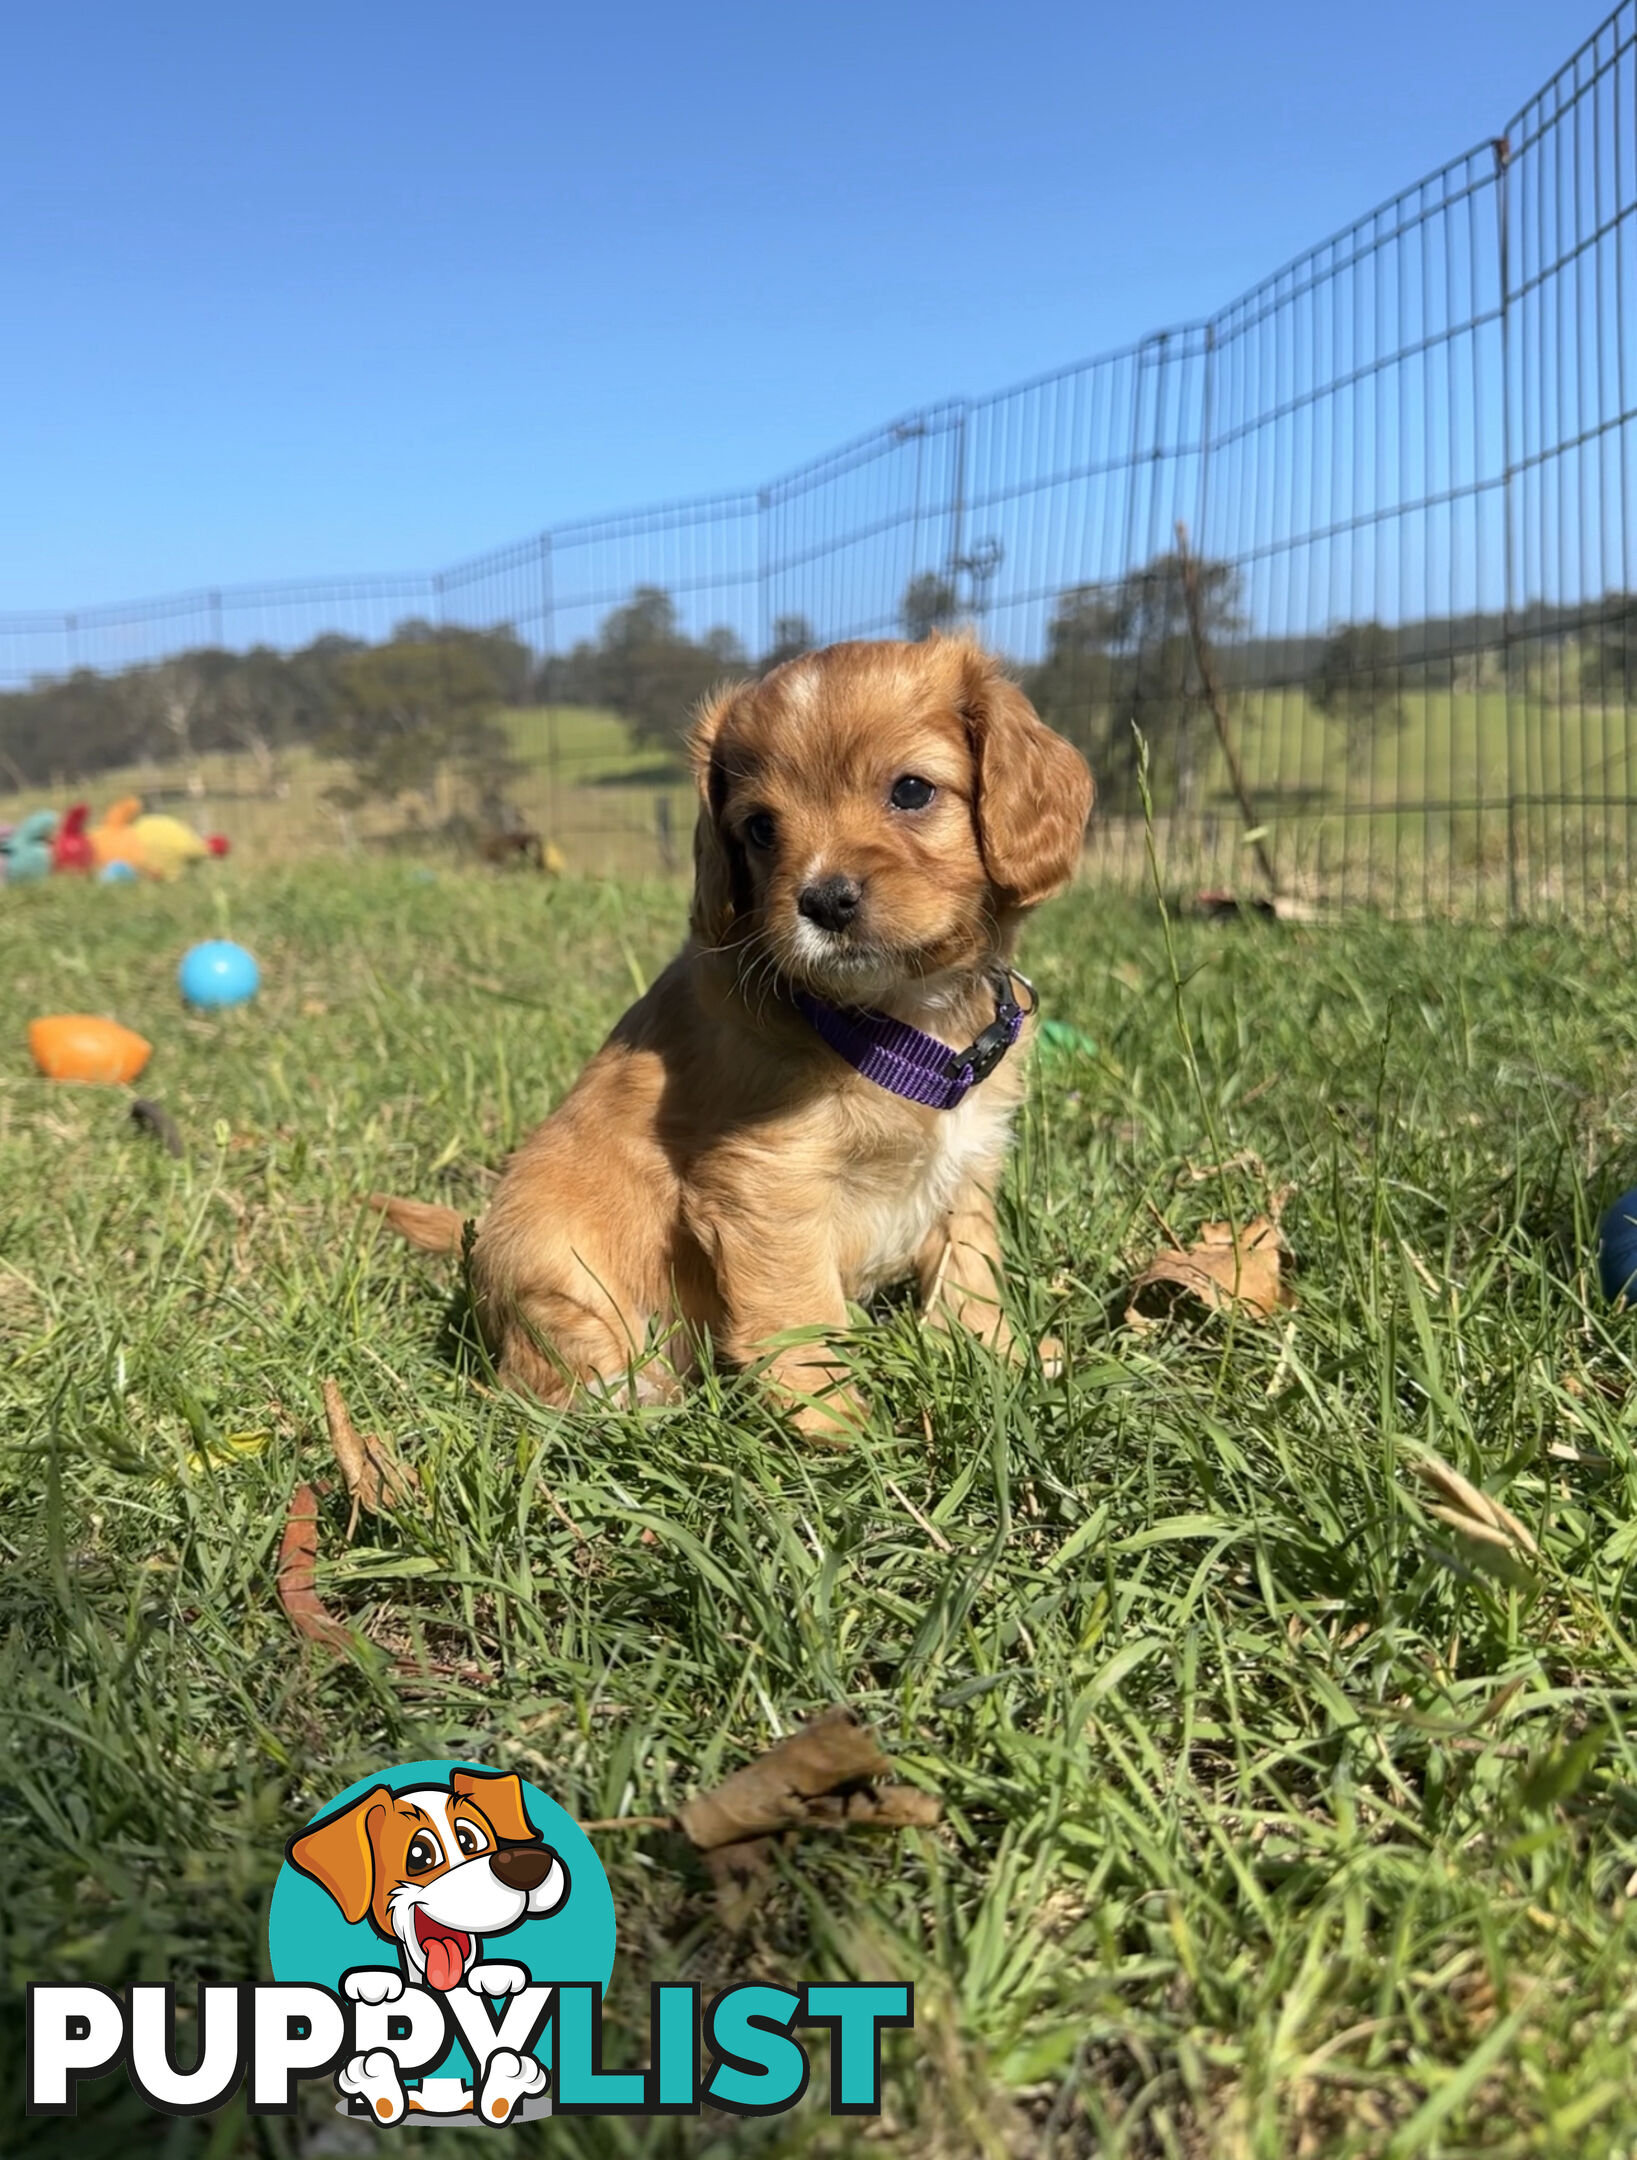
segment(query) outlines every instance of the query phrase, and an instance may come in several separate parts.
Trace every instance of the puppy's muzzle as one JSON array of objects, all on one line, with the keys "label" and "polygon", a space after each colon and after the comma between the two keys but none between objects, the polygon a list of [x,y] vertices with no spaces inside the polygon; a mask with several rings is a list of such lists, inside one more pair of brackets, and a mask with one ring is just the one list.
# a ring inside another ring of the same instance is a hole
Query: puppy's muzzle
[{"label": "puppy's muzzle", "polygon": [[556,1862],[554,1854],[546,1847],[529,1847],[499,1849],[490,1857],[490,1871],[507,1889],[526,1894],[539,1887],[546,1880]]},{"label": "puppy's muzzle", "polygon": [[834,874],[807,885],[798,895],[797,908],[800,915],[824,930],[839,933],[851,926],[861,907],[864,896],[862,882],[844,874]]}]

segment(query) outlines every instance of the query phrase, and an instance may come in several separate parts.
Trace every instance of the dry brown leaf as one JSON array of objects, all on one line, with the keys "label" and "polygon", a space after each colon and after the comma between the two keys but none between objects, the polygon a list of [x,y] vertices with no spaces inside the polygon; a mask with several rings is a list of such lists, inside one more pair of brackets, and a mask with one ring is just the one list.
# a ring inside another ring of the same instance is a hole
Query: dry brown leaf
[{"label": "dry brown leaf", "polygon": [[878,1783],[891,1766],[872,1735],[844,1705],[828,1711],[679,1811],[676,1822],[702,1856],[716,1889],[720,1914],[730,1927],[743,1923],[770,1875],[773,1852],[782,1835],[805,1829],[930,1827],[938,1821],[942,1807],[937,1797],[912,1788]]},{"label": "dry brown leaf", "polygon": [[844,1706],[821,1715],[710,1791],[683,1805],[677,1820],[695,1848],[703,1852],[804,1824],[814,1818],[812,1803],[821,1797],[872,1784],[889,1773],[891,1766],[870,1731]]},{"label": "dry brown leaf", "polygon": [[700,1855],[716,1889],[720,1916],[732,1927],[743,1923],[769,1878],[775,1847],[800,1830],[826,1829],[932,1827],[941,1818],[941,1800],[918,1789],[878,1782],[891,1766],[872,1735],[844,1705],[818,1717],[710,1791],[685,1804],[674,1816],[619,1817],[581,1824],[589,1832],[661,1828],[681,1831]]},{"label": "dry brown leaf", "polygon": [[1281,1280],[1281,1245],[1276,1221],[1259,1216],[1237,1229],[1227,1222],[1206,1223],[1195,1246],[1157,1254],[1133,1285],[1125,1320],[1132,1326],[1145,1326],[1169,1310],[1180,1294],[1187,1292],[1213,1311],[1237,1308],[1263,1320],[1295,1302]]},{"label": "dry brown leaf", "polygon": [[399,1463],[388,1442],[375,1434],[359,1435],[335,1380],[324,1380],[323,1395],[330,1442],[353,1505],[353,1517],[347,1532],[350,1539],[360,1506],[372,1514],[381,1514],[395,1505],[413,1499],[419,1486],[414,1473]]},{"label": "dry brown leaf", "polygon": [[332,1616],[319,1598],[315,1588],[315,1571],[318,1548],[317,1498],[311,1485],[302,1483],[293,1492],[278,1557],[276,1583],[279,1601],[288,1619],[298,1633],[338,1651],[349,1651],[355,1646],[350,1631]]}]

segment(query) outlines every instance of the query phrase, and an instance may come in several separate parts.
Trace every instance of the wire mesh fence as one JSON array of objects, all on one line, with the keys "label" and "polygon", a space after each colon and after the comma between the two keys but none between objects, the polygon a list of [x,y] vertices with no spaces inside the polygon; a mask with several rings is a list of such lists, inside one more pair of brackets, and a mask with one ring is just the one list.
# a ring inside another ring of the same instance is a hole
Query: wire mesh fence
[{"label": "wire mesh fence", "polygon": [[1632,567],[1637,283],[1637,0],[1626,0],[1507,127],[1205,319],[986,398],[932,405],[762,488],[556,528],[435,575],[350,579],[195,594],[133,606],[0,618],[0,787],[123,786],[215,803],[229,826],[269,845],[416,844],[457,823],[458,774],[403,799],[359,802],[299,697],[270,719],[240,682],[226,719],[205,690],[135,697],[93,729],[82,717],[110,682],[158,686],[159,664],[184,653],[323,653],[339,639],[381,643],[408,619],[427,637],[506,626],[524,657],[508,717],[507,814],[586,868],[637,871],[680,867],[690,809],[675,738],[698,667],[754,666],[807,642],[913,633],[967,617],[1017,666],[1042,712],[1086,749],[1101,785],[1087,868],[1117,883],[1148,875],[1138,739],[1163,873],[1174,885],[1247,891],[1270,875],[1285,901],[1499,916],[1623,906],[1633,884],[1637,606]]}]

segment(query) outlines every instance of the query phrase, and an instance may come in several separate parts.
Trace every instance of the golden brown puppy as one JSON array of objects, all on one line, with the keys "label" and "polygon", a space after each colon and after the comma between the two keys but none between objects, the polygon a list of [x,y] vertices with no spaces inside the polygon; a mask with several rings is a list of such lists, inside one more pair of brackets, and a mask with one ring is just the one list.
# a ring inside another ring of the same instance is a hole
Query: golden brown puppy
[{"label": "golden brown puppy", "polygon": [[[617,1385],[655,1343],[664,1353],[637,1377],[639,1396],[663,1392],[704,1333],[741,1365],[759,1361],[805,1431],[831,1434],[858,1409],[822,1333],[846,1327],[848,1302],[913,1276],[929,1309],[1007,1350],[993,1194],[1024,1072],[1020,1053],[1000,1054],[1022,1026],[1011,953],[1023,918],[1072,876],[1092,801],[1091,777],[1077,752],[1045,726],[992,658],[964,637],[843,644],[787,662],[759,682],[726,688],[701,713],[692,744],[700,796],[691,940],[620,1023],[559,1108],[512,1157],[476,1233],[471,1272],[479,1320],[507,1382],[561,1404],[580,1386]],[[427,1249],[459,1249],[458,1212],[376,1197],[397,1229]]]}]

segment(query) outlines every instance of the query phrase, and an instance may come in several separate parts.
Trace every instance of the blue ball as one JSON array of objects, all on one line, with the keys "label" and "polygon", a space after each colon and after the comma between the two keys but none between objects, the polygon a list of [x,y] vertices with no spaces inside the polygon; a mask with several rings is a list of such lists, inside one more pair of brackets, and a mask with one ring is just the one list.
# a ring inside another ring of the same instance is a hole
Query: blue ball
[{"label": "blue ball", "polygon": [[119,860],[107,862],[97,873],[97,883],[115,883],[136,882],[139,874],[130,863]]},{"label": "blue ball", "polygon": [[1613,1302],[1625,1294],[1637,1305],[1637,1188],[1622,1195],[1605,1211],[1599,1227],[1598,1266],[1601,1285],[1606,1297]]},{"label": "blue ball", "polygon": [[184,957],[177,976],[185,1003],[196,1008],[211,1010],[237,1005],[253,997],[259,986],[259,969],[253,956],[241,946],[226,940],[211,940],[193,947]]}]

